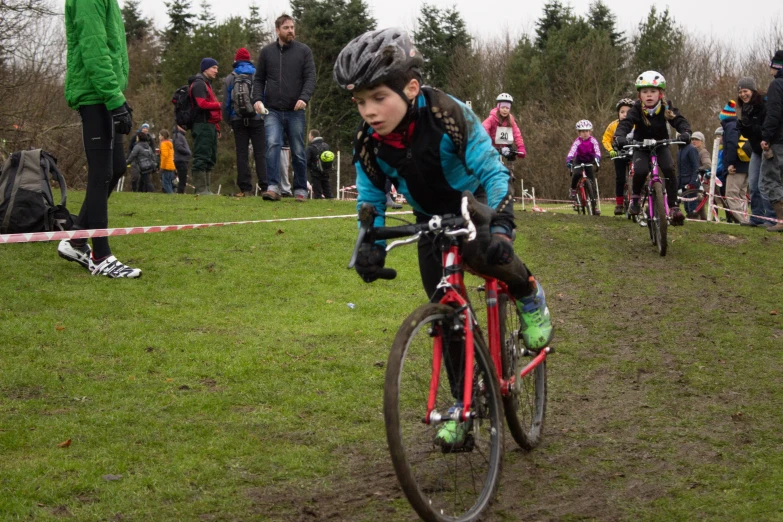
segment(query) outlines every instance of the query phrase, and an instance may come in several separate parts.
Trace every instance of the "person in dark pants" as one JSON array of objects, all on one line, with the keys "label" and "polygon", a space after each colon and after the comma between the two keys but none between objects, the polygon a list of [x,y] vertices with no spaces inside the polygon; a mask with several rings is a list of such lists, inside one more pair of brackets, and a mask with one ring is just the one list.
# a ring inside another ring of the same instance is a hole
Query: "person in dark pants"
[{"label": "person in dark pants", "polygon": [[[132,152],[135,146],[140,141],[141,135],[149,133],[149,123],[143,123],[142,125],[134,135],[130,137],[129,142],[127,155],[129,156]],[[133,192],[143,192],[140,180],[140,173],[136,167],[132,164],[127,166],[131,169],[131,184]]]},{"label": "person in dark pants", "polygon": [[[65,21],[67,44],[67,66],[65,84],[65,95],[68,106],[80,112],[83,139],[88,168],[88,177],[85,198],[75,225],[78,229],[108,229],[108,197],[125,171],[125,160],[123,136],[130,133],[132,124],[131,110],[122,92],[127,88],[129,66],[123,19],[117,0],[65,0]],[[75,262],[87,268],[92,275],[101,275],[113,278],[139,278],[142,270],[122,264],[112,254],[107,237],[92,239],[92,250],[85,240],[60,241],[57,254],[66,260]]]},{"label": "person in dark pants", "polygon": [[195,108],[194,123],[191,131],[193,138],[193,166],[192,179],[198,195],[212,195],[211,188],[211,172],[217,162],[217,141],[220,136],[221,105],[214,94],[211,87],[211,80],[215,79],[218,73],[218,62],[211,58],[204,58],[201,62],[201,73],[193,78],[191,90],[193,104]]},{"label": "person in dark pants", "polygon": [[[236,147],[237,175],[237,186],[240,192],[236,196],[254,196],[254,185],[250,174],[248,149],[252,141],[257,183],[261,190],[265,192],[268,186],[265,160],[266,142],[263,116],[255,112],[252,102],[252,84],[255,71],[248,49],[241,48],[236,52],[233,72],[225,78],[223,110],[223,118],[233,129]],[[243,86],[234,93],[234,88],[237,80],[241,81]],[[239,106],[235,106],[232,98],[237,98]]]},{"label": "person in dark pants", "polygon": [[307,165],[310,173],[313,197],[315,199],[332,199],[329,177],[334,159],[334,154],[329,150],[330,148],[320,135],[318,130],[312,129],[309,134],[309,144],[306,151]]},{"label": "person in dark pants", "polygon": [[172,130],[172,139],[174,150],[174,159],[175,167],[179,181],[176,192],[180,194],[184,194],[187,183],[189,164],[192,154],[183,129],[176,124]]}]

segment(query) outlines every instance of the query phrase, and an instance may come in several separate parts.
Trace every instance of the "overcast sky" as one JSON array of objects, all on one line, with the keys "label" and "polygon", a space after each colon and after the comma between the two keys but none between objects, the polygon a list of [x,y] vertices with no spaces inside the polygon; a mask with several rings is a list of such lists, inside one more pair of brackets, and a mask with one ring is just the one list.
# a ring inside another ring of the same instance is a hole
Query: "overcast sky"
[{"label": "overcast sky", "polygon": [[[680,0],[671,2],[648,0],[604,0],[617,17],[619,28],[629,33],[633,31],[649,11],[650,6],[656,5],[661,11],[668,6],[676,21],[685,26],[693,34],[726,38],[743,47],[754,34],[768,34],[772,24],[783,25],[783,3],[778,0]],[[509,30],[513,36],[533,30],[535,21],[541,14],[545,0],[429,0],[428,3],[444,8],[456,6],[473,35],[489,38]],[[422,0],[367,0],[379,27],[397,26],[412,29],[422,4]],[[245,13],[252,0],[208,0],[217,19]],[[162,0],[141,0],[141,7],[144,15],[154,19],[157,26],[161,28],[167,24],[166,9]],[[289,2],[280,0],[254,0],[264,16],[271,20],[283,12],[289,10]],[[577,14],[585,14],[592,0],[570,0],[570,4]],[[193,5],[198,6],[200,0],[193,0]]]}]

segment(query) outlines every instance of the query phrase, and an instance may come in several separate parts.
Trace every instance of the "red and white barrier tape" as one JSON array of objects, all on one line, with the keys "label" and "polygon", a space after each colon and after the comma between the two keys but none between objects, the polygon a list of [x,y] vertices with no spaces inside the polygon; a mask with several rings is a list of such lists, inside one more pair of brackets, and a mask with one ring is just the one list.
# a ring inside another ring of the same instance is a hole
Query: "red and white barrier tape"
[{"label": "red and white barrier tape", "polygon": [[[21,243],[55,241],[66,239],[82,239],[98,237],[110,237],[196,229],[248,224],[276,223],[331,219],[357,218],[356,214],[347,215],[320,216],[243,221],[197,224],[117,228],[65,231],[26,233],[0,235],[0,244],[11,243]],[[399,212],[389,212],[385,215],[400,215],[413,214],[409,210]]]}]

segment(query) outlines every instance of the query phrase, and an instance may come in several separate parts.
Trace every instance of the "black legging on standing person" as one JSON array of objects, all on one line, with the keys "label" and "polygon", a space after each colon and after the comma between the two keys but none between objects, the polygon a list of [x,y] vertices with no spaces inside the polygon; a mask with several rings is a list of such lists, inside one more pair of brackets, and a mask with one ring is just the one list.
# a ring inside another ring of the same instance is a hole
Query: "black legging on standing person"
[{"label": "black legging on standing person", "polygon": [[186,189],[189,163],[188,161],[175,161],[175,166],[177,174],[179,180],[178,185],[176,191],[179,194],[184,194]]},{"label": "black legging on standing person", "polygon": [[[579,180],[582,176],[582,169],[574,167],[572,176],[571,185],[571,189],[576,189]],[[588,165],[584,167],[587,177],[594,185],[595,181],[594,180],[593,167],[592,165]]]},{"label": "black legging on standing person", "polygon": [[[677,180],[672,156],[670,150],[666,147],[662,147],[656,151],[658,161],[659,177],[661,172],[665,178],[665,183],[667,195],[667,203],[670,208],[676,206],[677,200]],[[635,196],[641,194],[642,188],[650,170],[650,151],[636,150],[633,155],[634,174],[632,191]]]},{"label": "black legging on standing person", "polygon": [[[123,135],[114,133],[114,124],[111,114],[104,104],[82,106],[79,108],[82,124],[83,140],[88,166],[88,176],[85,198],[75,225],[75,229],[99,229],[108,228],[108,198],[125,172],[126,167],[123,140]],[[111,252],[107,236],[92,238],[93,258],[100,259],[109,256]],[[87,243],[85,240],[71,240],[75,245]]]}]

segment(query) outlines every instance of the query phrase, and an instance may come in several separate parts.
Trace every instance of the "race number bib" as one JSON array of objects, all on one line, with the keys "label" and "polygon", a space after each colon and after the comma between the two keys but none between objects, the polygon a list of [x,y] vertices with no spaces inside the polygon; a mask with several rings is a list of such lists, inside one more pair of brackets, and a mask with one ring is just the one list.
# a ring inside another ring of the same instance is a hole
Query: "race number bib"
[{"label": "race number bib", "polygon": [[513,129],[510,127],[501,127],[499,126],[496,131],[495,142],[496,145],[510,145],[514,143],[513,136]]}]

